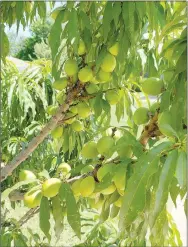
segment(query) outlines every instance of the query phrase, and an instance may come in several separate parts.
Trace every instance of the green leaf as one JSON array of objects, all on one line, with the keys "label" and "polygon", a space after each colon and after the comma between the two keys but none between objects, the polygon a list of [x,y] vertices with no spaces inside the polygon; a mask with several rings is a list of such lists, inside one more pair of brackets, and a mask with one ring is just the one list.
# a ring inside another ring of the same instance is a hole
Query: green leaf
[{"label": "green leaf", "polygon": [[103,35],[104,41],[106,41],[108,36],[108,34],[110,30],[110,24],[113,19],[113,13],[112,2],[107,2],[104,12],[103,19]]},{"label": "green leaf", "polygon": [[175,73],[178,74],[182,72],[186,71],[187,67],[187,53],[186,51],[184,52],[183,53],[178,60],[176,64],[176,69]]},{"label": "green leaf", "polygon": [[120,217],[119,226],[122,231],[126,226],[130,225],[132,221],[136,218],[139,212],[142,211],[145,205],[146,201],[146,187],[149,177],[154,173],[155,173],[158,168],[159,158],[160,153],[167,148],[172,145],[170,142],[164,142],[155,147],[147,154],[144,153],[139,159],[139,161],[135,164],[135,168],[134,172],[128,181],[125,196],[124,194],[122,206],[120,210]]},{"label": "green leaf", "polygon": [[72,45],[75,52],[77,52],[78,45],[79,39],[78,41],[79,31],[78,20],[77,11],[73,8],[70,13],[69,18],[69,20],[67,26],[68,34],[68,38]]},{"label": "green leaf", "polygon": [[[81,238],[81,223],[80,216],[76,202],[75,198],[74,197],[73,193],[69,184],[62,184],[61,188],[60,189],[62,192],[59,193],[63,194],[63,198],[65,195],[66,200],[67,214],[67,219],[70,226],[71,226],[78,238]],[[59,197],[62,199],[62,196]]]},{"label": "green leaf", "polygon": [[101,223],[106,221],[108,219],[110,212],[110,205],[108,199],[108,197],[103,204],[102,210],[100,216],[100,221]]},{"label": "green leaf", "polygon": [[4,62],[5,62],[5,58],[9,53],[9,41],[7,36],[5,32],[4,31],[4,30],[1,26],[1,30],[2,34],[1,32],[2,37],[1,35],[2,42],[1,51],[1,55]]},{"label": "green leaf", "polygon": [[182,151],[181,150],[178,154],[177,164],[176,171],[176,175],[179,185],[183,188],[187,187],[186,186],[187,181],[186,177],[187,169],[187,159],[186,152]]},{"label": "green leaf", "polygon": [[177,150],[174,150],[169,153],[163,166],[159,180],[159,184],[156,192],[155,199],[155,203],[152,216],[150,220],[150,224],[152,228],[158,216],[164,207],[167,201],[170,187],[169,187],[173,177],[176,169],[178,152]]},{"label": "green leaf", "polygon": [[58,241],[63,230],[64,226],[63,219],[64,221],[63,211],[63,207],[61,206],[61,202],[58,194],[57,196],[53,197],[52,200],[52,212],[55,223],[54,229],[55,231],[55,233],[57,240]]},{"label": "green leaf", "polygon": [[160,111],[163,112],[163,111],[168,109],[170,104],[170,92],[169,91],[165,91],[161,96]]},{"label": "green leaf", "polygon": [[50,207],[48,199],[46,197],[42,197],[40,205],[40,209],[39,218],[40,227],[43,232],[48,239],[49,243],[51,239],[50,232]]},{"label": "green leaf", "polygon": [[[7,247],[11,246],[11,242],[13,238],[12,235],[12,233],[10,232],[5,232],[2,236],[1,234],[1,238],[0,242],[1,244],[0,245],[3,247],[3,246]],[[2,234],[2,232],[0,233]]]},{"label": "green leaf", "polygon": [[[174,177],[173,177],[170,187],[170,195],[173,202],[175,206],[177,206],[176,203],[177,196],[179,195],[180,191],[180,187],[178,186],[178,182],[176,178]],[[177,163],[178,165],[178,162]]]},{"label": "green leaf", "polygon": [[119,20],[119,17],[121,13],[121,6],[119,2],[114,2],[113,7],[113,16],[114,22],[116,26],[116,28],[117,28]]}]

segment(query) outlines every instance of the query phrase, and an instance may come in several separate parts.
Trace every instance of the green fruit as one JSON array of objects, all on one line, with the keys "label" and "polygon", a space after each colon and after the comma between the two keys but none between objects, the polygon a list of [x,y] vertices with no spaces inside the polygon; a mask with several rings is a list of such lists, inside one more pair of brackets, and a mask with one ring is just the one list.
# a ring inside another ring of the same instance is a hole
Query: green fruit
[{"label": "green fruit", "polygon": [[114,203],[115,206],[120,207],[122,206],[122,203],[123,197],[120,196],[118,200],[115,202]]},{"label": "green fruit", "polygon": [[88,165],[86,166],[81,170],[81,174],[85,174],[86,173],[91,172],[95,169],[94,168],[92,165]]},{"label": "green fruit", "polygon": [[78,71],[78,66],[76,61],[72,59],[68,59],[65,63],[64,68],[65,72],[68,76],[72,76],[76,74]]},{"label": "green fruit", "polygon": [[43,183],[42,188],[42,192],[45,197],[53,197],[57,195],[59,191],[60,187],[62,183],[60,179],[56,178],[51,178],[47,180]]},{"label": "green fruit", "polygon": [[89,176],[85,178],[81,181],[80,186],[80,192],[83,197],[87,197],[91,195],[94,192],[95,188],[95,181],[93,177],[91,176]]},{"label": "green fruit", "polygon": [[117,189],[121,190],[120,191],[125,189],[126,179],[126,175],[125,170],[121,169],[119,169],[116,173],[113,178],[113,181]]},{"label": "green fruit", "polygon": [[85,54],[86,52],[86,48],[85,43],[81,40],[80,40],[78,48],[78,55],[80,56]]},{"label": "green fruit", "polygon": [[70,174],[71,168],[72,167],[68,164],[66,163],[62,163],[58,166],[57,170],[57,174],[59,174],[63,177],[67,179],[70,177],[71,173]]},{"label": "green fruit", "polygon": [[118,103],[120,99],[120,97],[117,91],[110,90],[106,92],[105,97],[107,101],[108,101],[110,105],[114,105]]},{"label": "green fruit", "polygon": [[173,129],[173,121],[171,113],[169,111],[165,111],[161,113],[160,113],[158,117],[158,127],[160,131],[162,134],[171,137],[169,136],[174,136]]},{"label": "green fruit", "polygon": [[88,86],[87,84],[85,88],[88,94],[93,94],[98,92],[99,91],[99,87],[95,84],[90,83]]},{"label": "green fruit", "polygon": [[91,112],[91,110],[89,106],[84,102],[80,102],[77,107],[78,111],[78,115],[82,118],[88,118],[86,117],[90,116]]},{"label": "green fruit", "polygon": [[155,96],[161,94],[163,90],[164,86],[164,85],[163,81],[157,78],[151,77],[152,78],[144,79],[142,82],[142,88],[143,92],[149,95],[151,95]]},{"label": "green fruit", "polygon": [[159,102],[155,102],[155,103],[151,105],[150,110],[150,112],[154,114],[160,107],[160,103]]},{"label": "green fruit", "polygon": [[55,88],[57,90],[62,90],[66,88],[68,84],[69,81],[68,80],[66,77],[62,77],[64,78],[60,78],[60,79],[55,81],[53,84],[53,88]]},{"label": "green fruit", "polygon": [[79,132],[83,130],[84,129],[83,122],[82,124],[79,120],[75,120],[77,121],[74,121],[72,125],[71,125],[73,130]]},{"label": "green fruit", "polygon": [[119,43],[117,42],[112,46],[110,47],[108,51],[112,54],[112,55],[117,56],[119,51]]},{"label": "green fruit", "polygon": [[116,189],[115,185],[113,184],[110,185],[110,186],[105,189],[104,189],[100,192],[104,195],[108,195],[113,193]]},{"label": "green fruit", "polygon": [[29,180],[36,179],[36,177],[34,173],[32,171],[28,170],[21,170],[19,173],[19,181],[24,181]]},{"label": "green fruit", "polygon": [[34,208],[40,205],[40,203],[42,196],[41,190],[38,190],[34,191],[32,190],[28,192],[24,195],[24,205],[29,208]]},{"label": "green fruit", "polygon": [[104,58],[102,62],[101,67],[104,72],[111,72],[115,69],[116,65],[116,60],[114,56],[112,54],[108,53],[107,53]]},{"label": "green fruit", "polygon": [[56,99],[59,104],[63,104],[65,102],[66,96],[64,92],[63,91],[59,92],[56,96]]},{"label": "green fruit", "polygon": [[105,72],[101,69],[100,69],[98,74],[97,77],[97,78],[100,83],[104,83],[108,82],[112,79],[111,74],[110,72]]},{"label": "green fruit", "polygon": [[78,179],[80,180],[75,181],[72,185],[71,187],[74,195],[76,196],[80,196],[80,184],[82,180],[83,179]]},{"label": "green fruit", "polygon": [[79,80],[83,83],[85,83],[91,80],[93,76],[93,73],[91,69],[87,66],[83,68],[79,71],[78,76]]},{"label": "green fruit", "polygon": [[63,134],[63,127],[59,126],[55,128],[51,133],[52,137],[55,138],[60,138]]},{"label": "green fruit", "polygon": [[65,117],[64,123],[68,124],[72,124],[76,119],[75,114],[71,112],[68,112]]},{"label": "green fruit", "polygon": [[112,172],[112,170],[114,166],[114,164],[112,163],[108,164],[107,164],[99,168],[97,172],[97,177],[99,181],[103,181],[102,180],[104,177],[106,175],[111,172]]},{"label": "green fruit", "polygon": [[83,147],[81,152],[83,157],[87,158],[88,159],[92,159],[97,157],[98,156],[97,145],[94,141],[89,141],[91,142],[86,143]]},{"label": "green fruit", "polygon": [[104,137],[103,137],[98,141],[97,145],[97,149],[99,153],[103,155],[107,154],[111,151],[115,144],[114,139],[112,137],[106,136]]},{"label": "green fruit", "polygon": [[171,81],[173,79],[174,71],[175,70],[166,70],[165,72],[164,70],[163,77],[164,75],[164,80],[167,82]]},{"label": "green fruit", "polygon": [[73,113],[76,114],[78,113],[78,109],[77,106],[71,106],[69,110]]},{"label": "green fruit", "polygon": [[149,115],[148,114],[149,110],[148,109],[144,107],[141,107],[139,108],[134,112],[133,119],[136,125],[146,124],[147,123],[149,119]]},{"label": "green fruit", "polygon": [[92,208],[98,209],[97,210],[102,208],[104,201],[101,197],[96,201],[97,200],[93,198],[89,198],[89,200],[88,198],[89,204],[91,207]]},{"label": "green fruit", "polygon": [[91,83],[95,84],[99,84],[99,82],[96,78],[96,77],[93,76],[90,81]]},{"label": "green fruit", "polygon": [[122,158],[131,158],[133,153],[132,148],[132,146],[125,143],[123,145],[119,146],[118,147],[116,151],[117,151],[118,155]]},{"label": "green fruit", "polygon": [[52,116],[56,114],[58,110],[58,106],[56,106],[50,105],[52,106],[48,106],[46,110],[46,111],[49,115],[53,115]]}]

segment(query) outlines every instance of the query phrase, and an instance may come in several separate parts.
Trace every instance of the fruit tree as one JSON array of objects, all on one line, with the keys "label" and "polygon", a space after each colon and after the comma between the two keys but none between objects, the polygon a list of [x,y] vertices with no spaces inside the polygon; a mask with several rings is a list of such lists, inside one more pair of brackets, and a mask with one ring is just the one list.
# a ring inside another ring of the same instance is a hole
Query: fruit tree
[{"label": "fruit tree", "polygon": [[[183,246],[179,232],[166,205],[170,197],[176,207],[176,198],[186,199],[186,137],[187,129],[186,112],[186,55],[187,51],[186,2],[169,2],[158,1],[152,2],[126,1],[122,2],[110,1],[71,1],[63,2],[56,8],[56,2],[34,1],[2,1],[0,5],[2,42],[1,43],[2,65],[2,146],[1,177],[2,208],[5,209],[7,200],[14,206],[27,207],[28,211],[22,219],[8,219],[3,214],[1,246],[41,246],[33,236],[30,241],[23,233],[22,225],[34,215],[39,214],[38,225],[45,236],[49,247],[53,230],[58,240],[63,233],[65,219],[84,246]],[[9,42],[4,29],[15,24],[18,30],[21,25],[25,28],[37,18],[45,21],[49,8],[53,24],[48,37],[52,60],[41,59],[29,63],[27,68],[20,72],[8,57],[9,51]],[[83,239],[83,213],[93,209],[95,213],[95,222],[91,231]],[[113,223],[117,228],[115,238],[109,240],[112,231],[105,225],[107,221]],[[50,226],[53,218],[54,229]],[[187,201],[185,199],[185,214]]]}]

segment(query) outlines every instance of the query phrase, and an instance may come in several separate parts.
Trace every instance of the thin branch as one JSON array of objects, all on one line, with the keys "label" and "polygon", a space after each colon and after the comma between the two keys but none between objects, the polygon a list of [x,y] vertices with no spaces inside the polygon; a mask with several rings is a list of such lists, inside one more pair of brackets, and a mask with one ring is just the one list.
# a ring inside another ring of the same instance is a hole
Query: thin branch
[{"label": "thin branch", "polygon": [[23,225],[37,213],[38,213],[40,208],[38,207],[34,208],[33,208],[28,211],[27,212],[19,221],[18,224],[19,222],[20,227]]}]

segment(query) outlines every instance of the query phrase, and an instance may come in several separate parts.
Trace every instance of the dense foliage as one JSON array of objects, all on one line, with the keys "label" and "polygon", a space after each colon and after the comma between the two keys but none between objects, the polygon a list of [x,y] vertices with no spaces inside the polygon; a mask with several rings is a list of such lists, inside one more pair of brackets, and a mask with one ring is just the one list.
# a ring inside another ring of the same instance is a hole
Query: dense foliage
[{"label": "dense foliage", "polygon": [[[54,230],[58,240],[63,230],[65,217],[77,236],[82,238],[83,215],[86,210],[96,209],[97,216],[93,228],[82,244],[88,246],[134,246],[182,246],[180,235],[167,208],[168,197],[171,197],[175,206],[177,197],[185,198],[186,192],[186,94],[186,56],[187,50],[186,3],[170,2],[105,2],[69,2],[51,12],[55,21],[51,28],[48,39],[51,50],[51,61],[39,60],[29,63],[28,68],[21,72],[7,59],[9,43],[5,33],[3,35],[2,53],[3,57],[2,72],[2,99],[3,104],[2,125],[2,146],[4,167],[2,169],[2,200],[10,199],[15,190],[24,194],[23,202],[32,212],[39,213],[40,227],[50,243],[51,236],[50,218],[52,214],[55,225]],[[46,18],[46,2],[24,2],[2,2],[0,7],[4,24],[11,26],[15,21],[19,29],[20,22],[24,27],[33,21],[38,12],[41,19]],[[21,223],[14,220],[8,222],[4,217],[2,242],[5,246],[13,240],[15,246],[40,246],[35,239],[30,244],[21,231]],[[143,105],[143,95],[147,103]],[[113,124],[114,117],[118,125]],[[109,221],[112,227],[106,227]],[[110,233],[113,237],[109,241]]]}]

